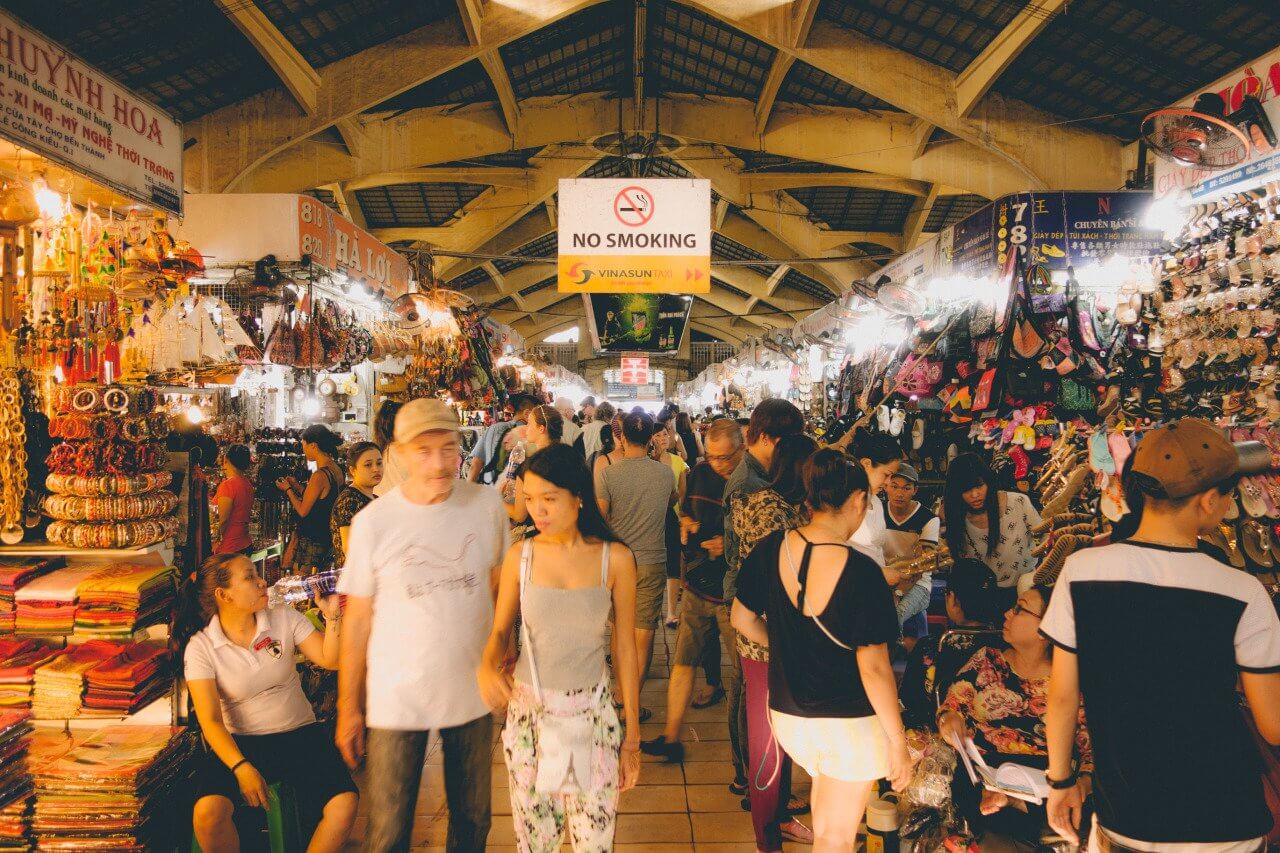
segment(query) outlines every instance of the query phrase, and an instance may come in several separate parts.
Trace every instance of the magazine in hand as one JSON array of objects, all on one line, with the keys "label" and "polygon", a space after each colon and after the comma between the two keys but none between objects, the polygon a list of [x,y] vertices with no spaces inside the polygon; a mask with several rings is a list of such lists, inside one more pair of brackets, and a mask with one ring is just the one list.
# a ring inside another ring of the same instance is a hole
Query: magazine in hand
[{"label": "magazine in hand", "polygon": [[1049,791],[1046,774],[1041,770],[1012,762],[1007,762],[996,768],[991,768],[985,761],[971,738],[966,737],[958,751],[971,780],[975,785],[980,783],[988,790],[1003,793],[1008,796],[1039,805],[1047,798]]}]

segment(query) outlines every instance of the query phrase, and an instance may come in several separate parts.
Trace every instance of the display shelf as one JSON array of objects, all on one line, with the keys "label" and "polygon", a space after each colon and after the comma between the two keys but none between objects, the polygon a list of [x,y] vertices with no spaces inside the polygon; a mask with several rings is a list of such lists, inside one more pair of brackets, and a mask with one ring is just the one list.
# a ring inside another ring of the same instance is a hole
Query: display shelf
[{"label": "display shelf", "polygon": [[128,635],[99,635],[69,634],[0,632],[0,639],[15,640],[37,640],[49,643],[61,643],[67,646],[78,645],[94,640],[102,640],[119,643],[133,643],[167,641],[170,636],[170,626],[166,623],[158,623],[136,629]]},{"label": "display shelf", "polygon": [[172,565],[174,557],[174,544],[172,538],[146,547],[118,549],[77,549],[46,542],[34,542],[0,547],[0,559],[7,557],[40,557],[63,556],[67,558],[69,563],[78,563],[120,561],[136,561],[156,559],[159,564]]},{"label": "display shelf", "polygon": [[172,725],[175,718],[174,703],[175,691],[171,690],[164,695],[130,715],[82,716],[67,718],[31,718],[32,725],[41,728],[59,728],[69,730],[94,730],[113,725]]}]

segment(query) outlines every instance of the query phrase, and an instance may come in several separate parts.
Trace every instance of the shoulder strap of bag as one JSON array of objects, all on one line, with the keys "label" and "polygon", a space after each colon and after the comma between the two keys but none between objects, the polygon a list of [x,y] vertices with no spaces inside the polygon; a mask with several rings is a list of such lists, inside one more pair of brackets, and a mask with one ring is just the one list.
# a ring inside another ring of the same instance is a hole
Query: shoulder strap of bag
[{"label": "shoulder strap of bag", "polygon": [[519,592],[521,619],[521,631],[522,653],[528,655],[530,672],[534,692],[538,702],[542,704],[542,695],[532,640],[528,626],[528,615],[524,606],[525,590],[531,576],[533,539],[526,539],[522,548],[519,579]]},{"label": "shoulder strap of bag", "polygon": [[604,541],[602,549],[601,572],[601,586],[607,588],[607,583],[609,564],[609,556],[610,542]]},{"label": "shoulder strap of bag", "polygon": [[[796,569],[789,542],[784,534],[783,546],[791,569],[796,573],[798,582],[797,607],[802,617],[804,616],[807,580],[811,557],[814,545],[807,542],[800,568]],[[839,647],[849,651],[854,651],[852,647],[837,639],[825,626],[816,614],[809,617],[830,640]]]}]

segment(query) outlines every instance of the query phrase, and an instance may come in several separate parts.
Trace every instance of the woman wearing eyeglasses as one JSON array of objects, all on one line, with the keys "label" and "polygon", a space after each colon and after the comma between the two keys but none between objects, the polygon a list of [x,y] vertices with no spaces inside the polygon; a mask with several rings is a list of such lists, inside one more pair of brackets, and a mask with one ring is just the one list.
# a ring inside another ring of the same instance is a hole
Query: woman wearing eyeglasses
[{"label": "woman wearing eyeglasses", "polygon": [[[1038,630],[1052,591],[1036,585],[1019,595],[1014,606],[1005,615],[1002,634],[1004,646],[981,648],[958,673],[947,692],[938,716],[938,728],[944,739],[956,746],[969,736],[992,769],[1009,762],[1043,770],[1048,766],[1044,719],[1051,666],[1051,644]],[[957,811],[980,836],[984,849],[1002,843],[1036,843],[1046,826],[1045,809],[971,784],[963,764],[958,765],[952,793]],[[1082,769],[1092,768],[1091,749],[1081,707],[1076,747]],[[1090,792],[1089,776],[1081,775],[1082,798]]]}]

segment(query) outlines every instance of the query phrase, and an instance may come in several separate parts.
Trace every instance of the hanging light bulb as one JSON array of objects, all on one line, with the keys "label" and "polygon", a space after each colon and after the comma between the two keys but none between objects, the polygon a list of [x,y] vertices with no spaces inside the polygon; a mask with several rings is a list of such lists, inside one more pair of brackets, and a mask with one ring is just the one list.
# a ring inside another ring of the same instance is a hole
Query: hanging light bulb
[{"label": "hanging light bulb", "polygon": [[205,418],[205,413],[202,407],[193,402],[185,411],[185,416],[190,423],[194,425],[198,425],[204,422]]},{"label": "hanging light bulb", "polygon": [[42,219],[51,222],[58,220],[64,215],[66,207],[64,197],[50,187],[45,177],[41,174],[35,178],[32,184],[34,198]]},{"label": "hanging light bulb", "polygon": [[320,400],[313,395],[309,395],[304,401],[301,408],[303,415],[307,417],[314,417],[320,414],[322,407]]}]

